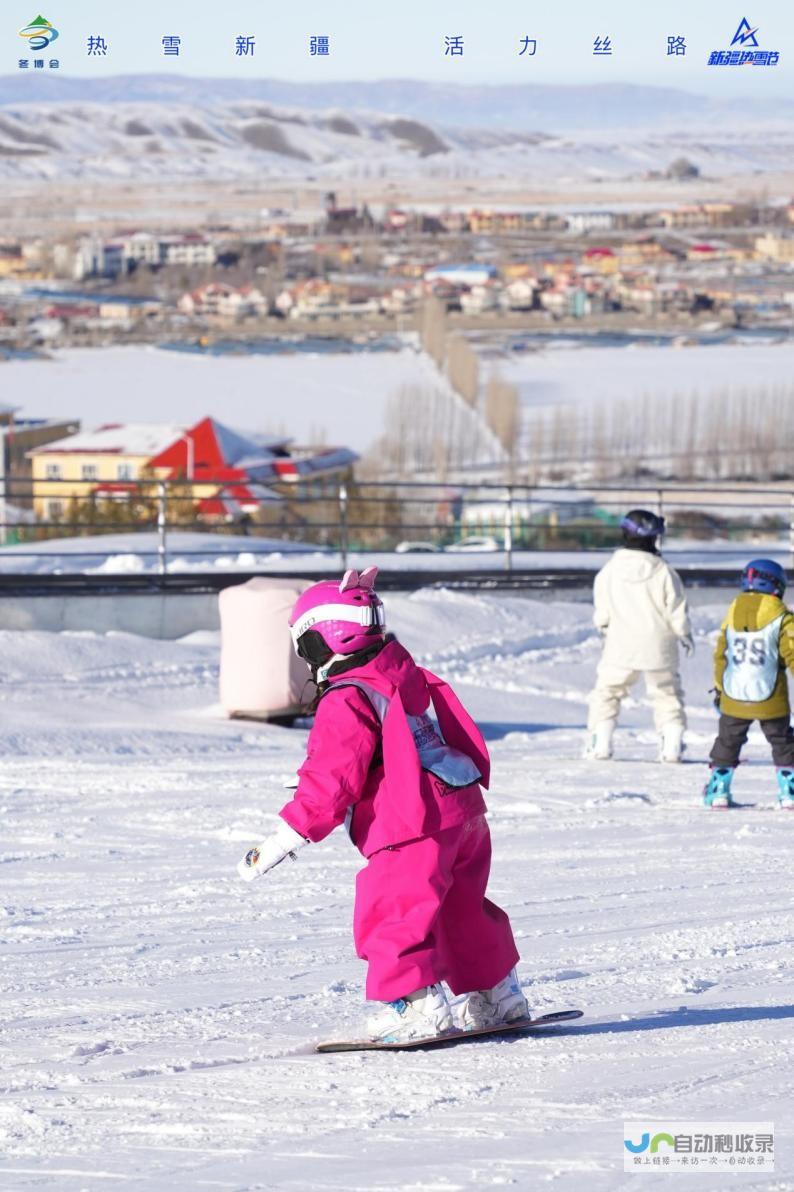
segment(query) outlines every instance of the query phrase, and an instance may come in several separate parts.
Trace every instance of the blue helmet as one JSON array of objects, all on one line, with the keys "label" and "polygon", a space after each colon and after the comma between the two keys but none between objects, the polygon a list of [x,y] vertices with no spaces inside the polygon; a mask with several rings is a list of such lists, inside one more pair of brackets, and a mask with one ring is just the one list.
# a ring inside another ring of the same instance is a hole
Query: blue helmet
[{"label": "blue helmet", "polygon": [[776,595],[781,598],[787,586],[787,579],[785,571],[777,562],[767,559],[754,559],[745,566],[742,575],[742,590]]}]

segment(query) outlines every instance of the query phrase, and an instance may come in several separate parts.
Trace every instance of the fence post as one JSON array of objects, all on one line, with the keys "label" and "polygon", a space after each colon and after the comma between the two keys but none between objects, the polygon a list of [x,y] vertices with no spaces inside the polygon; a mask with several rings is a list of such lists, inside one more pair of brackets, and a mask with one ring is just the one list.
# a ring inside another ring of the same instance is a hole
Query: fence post
[{"label": "fence post", "polygon": [[513,530],[514,526],[513,507],[513,489],[511,485],[507,486],[507,496],[504,514],[504,539],[505,569],[508,573],[512,572],[513,562]]},{"label": "fence post", "polygon": [[346,483],[340,482],[338,493],[339,517],[339,535],[341,566],[343,571],[347,571],[348,555],[348,522],[347,518],[348,510],[348,495]]},{"label": "fence post", "polygon": [[7,542],[7,507],[6,468],[6,428],[2,427],[0,431],[0,545],[5,546]]},{"label": "fence post", "polygon": [[164,576],[167,572],[167,491],[165,482],[161,480],[158,484],[158,498],[157,521],[158,543],[157,549],[158,559],[158,573]]}]

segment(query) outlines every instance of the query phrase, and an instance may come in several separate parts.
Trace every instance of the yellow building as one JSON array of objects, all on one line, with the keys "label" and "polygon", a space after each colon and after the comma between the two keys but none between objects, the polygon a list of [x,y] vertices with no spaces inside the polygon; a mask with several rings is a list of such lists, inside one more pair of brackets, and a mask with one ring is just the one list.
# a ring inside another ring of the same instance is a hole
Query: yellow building
[{"label": "yellow building", "polygon": [[619,261],[615,252],[610,247],[593,247],[585,251],[582,260],[582,266],[599,272],[603,274],[616,274],[619,269]]},{"label": "yellow building", "polygon": [[523,229],[525,222],[525,218],[522,212],[473,209],[468,212],[467,216],[470,232],[477,234],[483,234],[518,231]]},{"label": "yellow building", "polygon": [[0,277],[14,277],[23,275],[26,269],[26,263],[22,254],[21,246],[4,246],[0,245]]},{"label": "yellow building", "polygon": [[779,262],[785,262],[789,263],[794,261],[794,236],[781,236],[770,233],[756,238],[755,251],[758,258]]},{"label": "yellow building", "polygon": [[43,280],[51,274],[44,260],[40,241],[30,245],[8,244],[0,244],[0,278],[11,278],[15,280]]},{"label": "yellow building", "polygon": [[504,265],[502,269],[502,273],[505,280],[509,281],[526,278],[535,274],[535,268],[527,263],[521,262],[509,262]]},{"label": "yellow building", "polygon": [[27,457],[31,460],[34,499],[33,506],[37,517],[44,521],[58,521],[67,515],[72,499],[85,500],[92,492],[104,497],[125,496],[138,480],[148,461],[184,435],[184,427],[165,424],[131,424],[105,425],[92,432],[83,432],[60,439],[29,452]]}]

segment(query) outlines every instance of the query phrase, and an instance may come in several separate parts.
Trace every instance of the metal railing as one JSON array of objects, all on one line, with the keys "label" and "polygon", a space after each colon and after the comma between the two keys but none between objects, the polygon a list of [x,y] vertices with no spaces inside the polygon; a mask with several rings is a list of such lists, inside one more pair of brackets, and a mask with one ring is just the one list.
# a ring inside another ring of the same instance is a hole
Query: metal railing
[{"label": "metal railing", "polygon": [[[630,507],[647,507],[668,519],[668,556],[684,548],[716,562],[743,544],[786,550],[794,560],[794,485],[593,484],[586,487],[490,483],[455,484],[436,481],[373,481],[352,479],[285,484],[260,496],[241,497],[241,484],[217,480],[214,502],[221,501],[228,515],[201,513],[211,481],[161,480],[122,481],[123,491],[109,495],[96,480],[11,478],[0,493],[0,540],[14,551],[0,551],[0,571],[10,556],[32,562],[56,555],[58,538],[85,538],[85,547],[62,552],[99,560],[123,552],[151,560],[158,574],[167,574],[175,553],[190,560],[213,559],[234,547],[255,554],[275,550],[281,542],[296,556],[319,552],[336,555],[344,567],[353,553],[458,554],[463,566],[479,553],[509,572],[561,552],[591,553],[612,549],[619,539],[618,520]],[[212,534],[218,542],[173,544],[172,535],[198,531]],[[102,546],[102,537],[112,533],[132,535],[123,546]],[[6,513],[11,506],[21,507],[24,520],[10,520]],[[154,534],[154,543],[134,540],[144,533]],[[54,501],[61,506],[59,517],[53,517]]]}]

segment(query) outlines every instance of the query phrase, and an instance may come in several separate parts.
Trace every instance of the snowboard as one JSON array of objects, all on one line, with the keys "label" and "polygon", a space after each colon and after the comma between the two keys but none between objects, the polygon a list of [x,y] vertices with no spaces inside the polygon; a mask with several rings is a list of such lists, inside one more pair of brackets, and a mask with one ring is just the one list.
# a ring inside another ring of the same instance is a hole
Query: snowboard
[{"label": "snowboard", "polygon": [[333,1041],[316,1044],[315,1051],[322,1054],[342,1052],[375,1050],[380,1051],[399,1051],[442,1047],[488,1036],[501,1036],[525,1032],[542,1031],[548,1028],[583,1016],[584,1011],[576,1009],[559,1011],[545,1014],[533,1019],[523,1018],[508,1024],[502,1024],[470,1031],[458,1030],[439,1036],[424,1037],[397,1042],[380,1042],[372,1040]]}]

